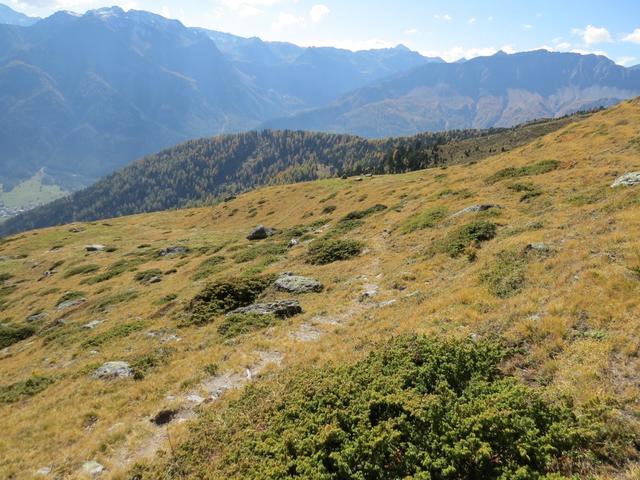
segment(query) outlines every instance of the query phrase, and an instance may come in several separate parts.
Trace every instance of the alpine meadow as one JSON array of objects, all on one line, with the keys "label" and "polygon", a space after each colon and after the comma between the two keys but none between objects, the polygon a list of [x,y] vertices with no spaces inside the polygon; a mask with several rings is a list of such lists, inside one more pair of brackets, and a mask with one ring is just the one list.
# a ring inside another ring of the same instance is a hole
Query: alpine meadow
[{"label": "alpine meadow", "polygon": [[24,1],[0,6],[0,216],[0,479],[219,480],[225,479],[394,480],[635,480],[640,478],[640,94],[638,5],[622,0],[608,6],[490,1],[479,5],[460,0],[437,6],[411,0],[390,3],[281,1],[142,2],[105,8],[92,1],[58,3]]}]

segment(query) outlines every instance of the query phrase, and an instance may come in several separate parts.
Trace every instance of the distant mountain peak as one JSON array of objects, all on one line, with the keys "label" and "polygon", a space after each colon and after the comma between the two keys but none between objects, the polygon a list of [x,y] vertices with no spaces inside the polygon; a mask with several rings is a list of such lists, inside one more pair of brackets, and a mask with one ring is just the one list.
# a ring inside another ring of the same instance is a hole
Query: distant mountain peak
[{"label": "distant mountain peak", "polygon": [[86,15],[92,15],[107,18],[105,17],[121,16],[125,15],[125,11],[120,7],[116,6],[106,7],[87,11]]},{"label": "distant mountain peak", "polygon": [[394,47],[395,50],[404,51],[410,52],[412,50],[408,48],[408,47],[403,44],[399,44]]},{"label": "distant mountain peak", "polygon": [[18,12],[14,10],[10,7],[1,3],[0,4],[0,24],[7,24],[21,26],[29,26],[34,24],[40,20],[40,18],[34,17],[30,17],[22,13]]}]

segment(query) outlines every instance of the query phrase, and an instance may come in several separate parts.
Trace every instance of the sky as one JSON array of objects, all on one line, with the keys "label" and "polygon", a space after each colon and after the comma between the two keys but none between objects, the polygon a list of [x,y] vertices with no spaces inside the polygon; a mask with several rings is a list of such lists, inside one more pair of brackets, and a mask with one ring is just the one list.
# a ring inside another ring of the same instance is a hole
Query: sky
[{"label": "sky", "polygon": [[640,0],[452,0],[442,1],[420,0],[34,0],[0,0],[17,10],[30,15],[47,16],[58,10],[70,10],[81,14],[89,9],[117,5],[126,10],[135,9],[145,10],[180,20],[187,26],[208,28],[247,37],[256,36],[266,40],[288,41],[303,46],[333,46],[355,50],[390,47],[402,44],[427,56],[439,56],[448,61],[492,54],[499,50],[509,53],[544,48],[554,51],[568,51],[603,54],[625,67],[640,63]]}]

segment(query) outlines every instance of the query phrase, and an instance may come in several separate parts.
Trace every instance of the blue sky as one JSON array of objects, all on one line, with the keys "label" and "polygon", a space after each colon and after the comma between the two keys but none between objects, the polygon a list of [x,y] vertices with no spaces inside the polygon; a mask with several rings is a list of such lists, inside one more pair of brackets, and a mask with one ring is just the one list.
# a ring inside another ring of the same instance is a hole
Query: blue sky
[{"label": "blue sky", "polygon": [[426,55],[441,56],[447,60],[491,54],[500,49],[511,52],[543,48],[560,51],[594,52],[604,54],[623,65],[640,64],[640,0],[529,0],[437,1],[417,0],[151,0],[1,0],[20,11],[34,15],[45,16],[57,10],[66,9],[81,13],[88,9],[117,4],[126,10],[131,8],[147,10],[180,20],[188,26],[201,26],[245,36],[258,36],[266,40],[283,40],[306,46],[336,46],[354,50],[393,46],[401,43]]}]

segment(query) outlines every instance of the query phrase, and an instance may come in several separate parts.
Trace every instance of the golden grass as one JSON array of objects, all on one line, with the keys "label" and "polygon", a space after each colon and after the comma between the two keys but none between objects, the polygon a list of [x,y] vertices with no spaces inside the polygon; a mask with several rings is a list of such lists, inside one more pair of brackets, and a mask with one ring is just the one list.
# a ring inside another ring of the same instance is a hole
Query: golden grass
[{"label": "golden grass", "polygon": [[[0,404],[0,478],[31,478],[38,468],[49,466],[66,478],[81,477],[81,463],[95,459],[107,467],[107,477],[124,478],[123,473],[135,460],[155,453],[155,446],[166,448],[166,437],[148,419],[164,407],[176,406],[182,394],[201,392],[199,384],[208,377],[204,366],[215,362],[221,372],[241,372],[258,361],[259,352],[276,351],[283,355],[282,367],[357,359],[376,343],[405,332],[460,336],[499,335],[522,348],[524,353],[506,367],[525,381],[545,385],[582,403],[596,397],[616,399],[620,412],[630,418],[639,415],[640,277],[629,269],[640,266],[640,187],[611,190],[608,185],[620,174],[640,170],[640,103],[637,99],[568,126],[526,146],[476,164],[364,179],[330,180],[261,189],[215,207],[148,214],[84,224],[80,233],[70,232],[68,226],[25,233],[0,246],[0,271],[15,275],[6,282],[18,285],[2,315],[2,322],[23,324],[28,316],[41,310],[48,314],[43,326],[63,317],[67,324],[51,328],[50,332],[69,332],[45,343],[43,332],[0,353],[0,385],[7,385],[37,374],[57,379],[46,391],[13,404]],[[305,264],[306,245],[300,245],[263,270],[269,272],[290,271],[319,278],[327,287],[323,293],[300,296],[305,313],[260,332],[225,343],[216,332],[218,321],[201,328],[177,328],[180,311],[208,280],[192,281],[199,264],[214,253],[200,254],[197,247],[223,247],[217,254],[226,257],[223,271],[211,278],[242,274],[262,260],[237,264],[228,248],[248,244],[244,237],[258,222],[281,230],[317,220],[326,204],[336,205],[330,224],[350,212],[370,207],[378,202],[391,208],[372,216],[346,237],[366,241],[368,252],[353,260],[321,266]],[[554,250],[547,256],[528,261],[524,291],[508,299],[495,298],[481,281],[481,273],[502,250],[523,248],[532,242],[544,242]],[[185,257],[149,257],[138,269],[178,270],[155,285],[140,285],[131,270],[103,283],[79,285],[94,273],[63,278],[64,270],[85,263],[107,266],[145,250],[142,245],[153,251],[183,243],[193,250]],[[452,230],[480,217],[499,224],[498,237],[478,248],[476,261],[430,253],[431,247]],[[174,348],[168,365],[153,370],[141,381],[102,382],[88,376],[101,362],[138,357],[163,346]],[[560,160],[560,169],[523,180],[537,185],[544,194],[524,203],[506,180],[489,185],[484,180],[505,167],[526,165],[545,160]],[[409,217],[440,206],[452,214],[475,203],[496,203],[504,207],[497,211],[448,217],[436,226],[404,234],[401,229]],[[121,324],[143,321],[146,328],[91,350],[80,343]],[[86,291],[87,302],[69,311],[57,312],[54,303],[66,290]],[[98,312],[94,308],[107,297],[134,289],[139,297]],[[315,342],[301,342],[289,335],[308,322],[324,334]],[[366,284],[380,285],[378,296],[362,304],[358,299]],[[163,329],[183,339],[164,344],[147,333]],[[113,252],[86,253],[82,246],[97,243],[118,248]],[[168,426],[174,444],[185,434],[184,422]],[[637,478],[637,466],[600,478]],[[63,259],[57,274],[39,280],[44,270]],[[177,294],[175,306],[164,308],[159,299]],[[78,328],[95,319],[105,321],[94,330]],[[393,299],[392,306],[375,305]]]}]

